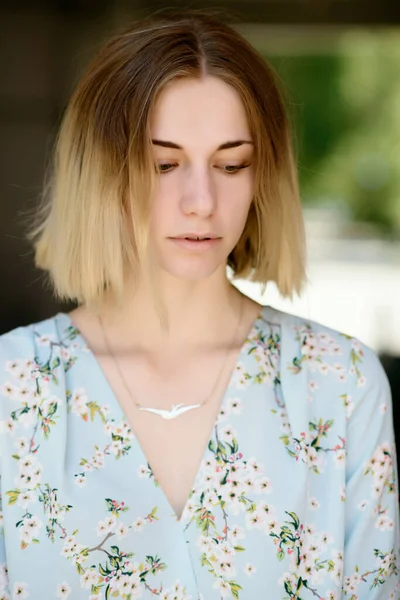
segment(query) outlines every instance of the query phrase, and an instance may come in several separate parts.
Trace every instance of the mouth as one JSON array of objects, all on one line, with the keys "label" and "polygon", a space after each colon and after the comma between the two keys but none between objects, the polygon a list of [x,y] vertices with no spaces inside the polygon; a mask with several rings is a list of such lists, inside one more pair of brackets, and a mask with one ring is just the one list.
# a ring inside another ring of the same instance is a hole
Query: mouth
[{"label": "mouth", "polygon": [[222,238],[214,237],[194,237],[185,236],[181,237],[174,237],[169,239],[173,242],[179,247],[190,250],[204,250],[214,248],[220,242]]},{"label": "mouth", "polygon": [[209,240],[220,239],[217,235],[211,234],[200,235],[198,236],[194,234],[186,234],[188,235],[183,234],[183,235],[175,237],[171,239],[184,239],[192,241],[200,241]]},{"label": "mouth", "polygon": [[175,238],[178,239],[183,239],[191,241],[203,241],[212,239],[213,238],[205,237],[182,237],[180,238]]}]

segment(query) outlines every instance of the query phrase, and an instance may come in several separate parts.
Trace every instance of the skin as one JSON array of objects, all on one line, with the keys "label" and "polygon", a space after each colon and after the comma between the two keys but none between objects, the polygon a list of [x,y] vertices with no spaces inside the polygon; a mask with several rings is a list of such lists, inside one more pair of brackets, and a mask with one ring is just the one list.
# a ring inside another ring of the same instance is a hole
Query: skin
[{"label": "skin", "polygon": [[[170,330],[168,335],[162,330],[151,299],[151,292],[142,282],[135,294],[128,280],[123,305],[118,310],[104,309],[102,316],[114,353],[139,350],[155,356],[160,353],[176,356],[188,349],[226,346],[230,341],[238,319],[240,292],[227,281],[226,272],[227,257],[236,244],[244,228],[253,195],[254,177],[254,147],[244,107],[238,94],[232,87],[215,77],[206,76],[201,79],[185,79],[171,82],[160,95],[152,113],[150,124],[155,164],[159,167],[158,186],[152,210],[150,226],[151,249],[170,322]],[[191,232],[213,232],[222,238],[214,249],[196,253],[186,251],[176,246],[169,238]],[[259,305],[245,297],[242,320],[245,332],[259,309]],[[233,148],[218,150],[220,145],[240,140],[248,142]],[[85,309],[81,307],[70,314],[78,323]],[[171,142],[181,148],[164,147],[158,141]],[[239,170],[234,168],[247,166]]]}]

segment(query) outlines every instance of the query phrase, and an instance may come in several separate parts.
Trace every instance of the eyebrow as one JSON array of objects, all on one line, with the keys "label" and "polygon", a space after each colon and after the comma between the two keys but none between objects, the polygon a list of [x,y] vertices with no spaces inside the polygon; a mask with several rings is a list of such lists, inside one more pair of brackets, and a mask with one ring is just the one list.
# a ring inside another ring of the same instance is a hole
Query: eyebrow
[{"label": "eyebrow", "polygon": [[[252,141],[246,140],[236,140],[230,141],[224,143],[219,146],[216,151],[220,151],[233,148],[239,147],[245,144],[255,145]],[[183,150],[183,147],[173,142],[154,139],[152,141],[153,145],[180,150]]]}]

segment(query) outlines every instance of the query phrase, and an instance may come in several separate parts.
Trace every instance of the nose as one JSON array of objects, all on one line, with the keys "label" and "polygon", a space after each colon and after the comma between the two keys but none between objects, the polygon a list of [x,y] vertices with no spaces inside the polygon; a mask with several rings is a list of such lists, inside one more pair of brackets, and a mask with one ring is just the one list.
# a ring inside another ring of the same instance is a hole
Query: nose
[{"label": "nose", "polygon": [[211,215],[215,212],[216,206],[216,191],[208,166],[191,166],[185,174],[185,178],[181,200],[181,205],[182,211],[186,214],[196,214],[203,218]]}]

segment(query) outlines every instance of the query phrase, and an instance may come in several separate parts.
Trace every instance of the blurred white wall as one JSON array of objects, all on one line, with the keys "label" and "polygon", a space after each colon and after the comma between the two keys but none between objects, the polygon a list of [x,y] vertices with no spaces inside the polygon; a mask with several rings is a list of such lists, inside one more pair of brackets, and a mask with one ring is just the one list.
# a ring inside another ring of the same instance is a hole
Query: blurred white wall
[{"label": "blurred white wall", "polygon": [[361,239],[349,238],[342,236],[347,227],[345,219],[333,209],[305,210],[308,253],[308,285],[301,298],[290,301],[282,299],[274,284],[269,284],[264,295],[261,294],[260,285],[238,280],[236,286],[249,296],[261,303],[271,305],[279,309],[311,319],[347,334],[357,337],[376,351],[400,355],[400,243],[379,240],[372,237]]}]

